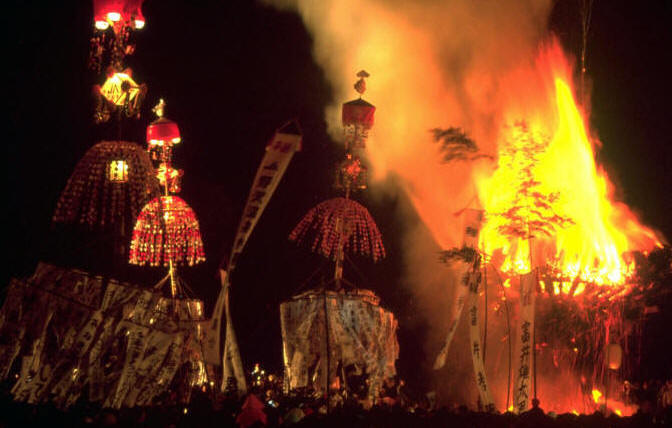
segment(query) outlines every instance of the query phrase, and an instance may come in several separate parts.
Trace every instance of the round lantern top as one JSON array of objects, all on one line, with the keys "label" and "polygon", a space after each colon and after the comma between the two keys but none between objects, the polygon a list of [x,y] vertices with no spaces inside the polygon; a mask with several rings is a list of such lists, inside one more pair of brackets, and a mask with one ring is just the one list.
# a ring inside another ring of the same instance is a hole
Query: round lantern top
[{"label": "round lantern top", "polygon": [[164,117],[160,117],[147,127],[147,142],[151,145],[172,145],[180,143],[181,137],[179,129],[177,124],[171,120]]},{"label": "round lantern top", "polygon": [[153,199],[145,205],[138,216],[134,227],[129,254],[129,263],[142,266],[147,263],[151,266],[168,265],[172,262],[179,264],[185,263],[191,266],[203,262],[205,258],[198,220],[192,208],[182,199],[176,196],[161,196]]}]

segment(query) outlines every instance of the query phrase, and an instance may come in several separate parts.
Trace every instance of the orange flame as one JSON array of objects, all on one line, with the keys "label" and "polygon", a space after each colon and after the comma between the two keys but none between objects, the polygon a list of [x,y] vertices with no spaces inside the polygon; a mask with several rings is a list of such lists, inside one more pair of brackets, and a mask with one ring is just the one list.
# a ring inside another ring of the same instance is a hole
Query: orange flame
[{"label": "orange flame", "polygon": [[[572,220],[572,224],[555,228],[553,236],[537,234],[530,240],[507,236],[499,231],[506,220],[492,215],[481,234],[481,244],[489,254],[500,252],[504,256],[501,270],[519,273],[530,272],[531,258],[535,265],[551,265],[558,273],[560,281],[552,283],[554,294],[569,294],[574,278],[582,281],[574,291],[574,295],[581,293],[585,287],[584,282],[602,285],[623,285],[635,266],[622,257],[632,250],[649,250],[660,243],[653,231],[639,223],[636,217],[625,205],[614,200],[614,189],[606,174],[594,161],[593,145],[598,143],[590,138],[585,126],[583,114],[577,105],[570,85],[569,72],[562,52],[557,45],[553,45],[542,54],[539,63],[548,64],[553,83],[546,94],[539,94],[537,111],[528,114],[529,132],[546,137],[548,142],[532,171],[538,185],[534,190],[542,194],[558,193],[559,197],[553,201],[551,210]],[[499,166],[491,176],[477,179],[479,194],[487,213],[501,213],[510,208],[519,191],[515,184],[520,172],[516,167],[522,163],[517,159],[511,159],[500,143]],[[504,127],[500,133],[500,139],[520,138]]]},{"label": "orange flame", "polygon": [[603,396],[602,392],[597,389],[593,389],[591,392],[593,399],[595,403],[599,403],[600,402],[600,398]]}]

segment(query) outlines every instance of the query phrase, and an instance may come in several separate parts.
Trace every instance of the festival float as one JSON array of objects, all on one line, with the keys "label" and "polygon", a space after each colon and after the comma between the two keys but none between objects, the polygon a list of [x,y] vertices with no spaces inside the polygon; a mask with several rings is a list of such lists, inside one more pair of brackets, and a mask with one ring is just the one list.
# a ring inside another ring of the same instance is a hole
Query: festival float
[{"label": "festival float", "polygon": [[[177,124],[163,117],[164,103],[162,99],[154,110],[159,118],[147,127],[147,148],[143,149],[136,143],[119,139],[99,142],[89,149],[77,165],[59,199],[53,217],[53,223],[79,225],[90,241],[99,238],[94,232],[101,231],[112,234],[113,256],[136,265],[165,266],[168,270],[167,276],[151,288],[116,280],[109,275],[40,262],[31,278],[11,280],[7,298],[0,311],[0,335],[10,339],[0,345],[0,373],[3,378],[13,376],[14,385],[11,391],[15,400],[31,403],[50,401],[67,408],[83,396],[105,407],[115,408],[151,405],[168,392],[174,393],[178,402],[188,403],[193,387],[207,382],[202,348],[204,313],[203,302],[188,296],[177,269],[180,264],[194,265],[205,260],[198,222],[192,209],[179,196],[181,171],[172,167],[172,146],[181,142]],[[124,67],[125,56],[133,52],[132,32],[143,28],[142,1],[95,0],[94,4],[95,34],[92,41],[89,67],[98,74],[106,61],[105,82],[94,88],[96,124],[111,122],[118,137],[124,120],[138,119],[147,87],[133,81],[131,69]],[[168,282],[170,286],[167,294],[161,287]]]},{"label": "festival float", "polygon": [[375,107],[361,98],[365,88],[366,72],[361,71],[355,87],[361,97],[342,105],[342,114],[345,139],[345,158],[337,167],[336,186],[344,195],[324,201],[308,211],[290,234],[290,240],[305,243],[315,252],[335,262],[333,278],[320,284],[315,288],[293,296],[279,306],[283,349],[285,392],[302,391],[326,398],[327,410],[336,402],[335,398],[343,394],[361,399],[377,400],[383,381],[396,375],[395,363],[400,349],[396,338],[397,322],[393,313],[383,308],[378,297],[372,291],[358,288],[342,276],[347,253],[358,254],[377,261],[385,256],[381,233],[367,209],[351,197],[356,191],[367,188],[366,169],[362,157],[369,131],[373,125]]}]

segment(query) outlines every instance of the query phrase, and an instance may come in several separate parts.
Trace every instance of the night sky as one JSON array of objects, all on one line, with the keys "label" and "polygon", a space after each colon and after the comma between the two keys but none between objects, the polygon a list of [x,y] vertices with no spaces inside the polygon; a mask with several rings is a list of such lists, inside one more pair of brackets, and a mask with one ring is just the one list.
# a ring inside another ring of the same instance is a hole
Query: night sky
[{"label": "night sky", "polygon": [[[311,56],[311,38],[298,15],[251,1],[202,1],[146,0],[143,10],[148,25],[135,35],[137,53],[127,59],[137,81],[149,87],[142,118],[125,126],[124,138],[145,145],[144,129],[153,118],[149,110],[162,96],[168,105],[165,115],[180,124],[183,143],[176,151],[173,164],[185,170],[181,195],[198,214],[208,262],[183,271],[183,277],[210,312],[219,289],[217,265],[230,246],[246,196],[267,142],[277,127],[296,117],[304,130],[303,151],[297,153],[254,233],[233,277],[232,307],[245,364],[260,361],[275,371],[281,368],[281,355],[278,304],[302,288],[312,274],[330,273],[327,262],[286,240],[291,229],[311,206],[337,194],[331,189],[334,162],[341,157],[339,146],[328,137],[322,109],[331,101],[331,86]],[[57,2],[17,1],[5,8],[7,52],[5,70],[9,75],[5,96],[10,133],[3,143],[6,151],[5,258],[2,281],[5,285],[10,277],[31,275],[38,260],[56,260],[85,268],[96,253],[54,237],[50,219],[57,199],[77,161],[99,139],[113,139],[93,124],[92,85],[103,81],[86,68],[92,31],[92,7],[87,1]],[[670,117],[672,62],[672,2],[663,0],[644,2],[595,0],[587,62],[592,85],[592,125],[604,144],[599,156],[622,199],[642,217],[642,221],[672,238],[672,121]],[[401,264],[400,219],[394,217],[396,205],[409,203],[401,197],[371,200],[364,198],[384,236],[388,258],[375,266],[364,262],[345,274],[359,284],[376,291],[400,319],[401,371],[409,373],[413,366],[412,349],[421,349],[422,334],[408,327],[414,308],[409,291],[399,286]],[[578,0],[558,2],[548,23],[571,55],[579,54],[581,35]],[[116,262],[118,275],[150,286],[162,276],[162,271],[132,268]]]}]

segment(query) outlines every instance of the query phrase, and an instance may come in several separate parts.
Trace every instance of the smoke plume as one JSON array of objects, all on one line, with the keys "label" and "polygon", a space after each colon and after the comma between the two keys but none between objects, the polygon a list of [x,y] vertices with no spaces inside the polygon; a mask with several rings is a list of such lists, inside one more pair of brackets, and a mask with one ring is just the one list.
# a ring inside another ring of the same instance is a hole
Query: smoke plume
[{"label": "smoke plume", "polygon": [[[314,57],[324,70],[333,87],[335,102],[324,111],[330,132],[336,141],[342,140],[341,103],[355,97],[353,86],[358,71],[364,69],[370,74],[364,98],[376,105],[376,123],[366,146],[372,175],[371,192],[402,192],[414,205],[404,240],[407,282],[424,305],[428,323],[437,327],[429,336],[428,354],[433,357],[449,317],[448,310],[454,282],[448,270],[437,264],[437,251],[462,244],[462,225],[453,214],[468,205],[476,195],[472,174],[488,172],[494,167],[486,158],[473,164],[461,162],[442,164],[438,148],[430,131],[435,128],[461,127],[477,142],[482,152],[496,156],[496,140],[506,111],[510,111],[512,98],[520,99],[520,90],[512,91],[509,85],[512,78],[519,81],[531,78],[519,70],[532,68],[540,41],[547,37],[547,21],[551,6],[551,0],[532,0],[512,2],[484,1],[320,0],[276,0],[273,5],[298,11],[313,37]],[[470,361],[459,362],[456,352],[449,371],[453,374],[464,373],[472,383]],[[529,92],[534,92],[539,83],[529,79]]]}]

